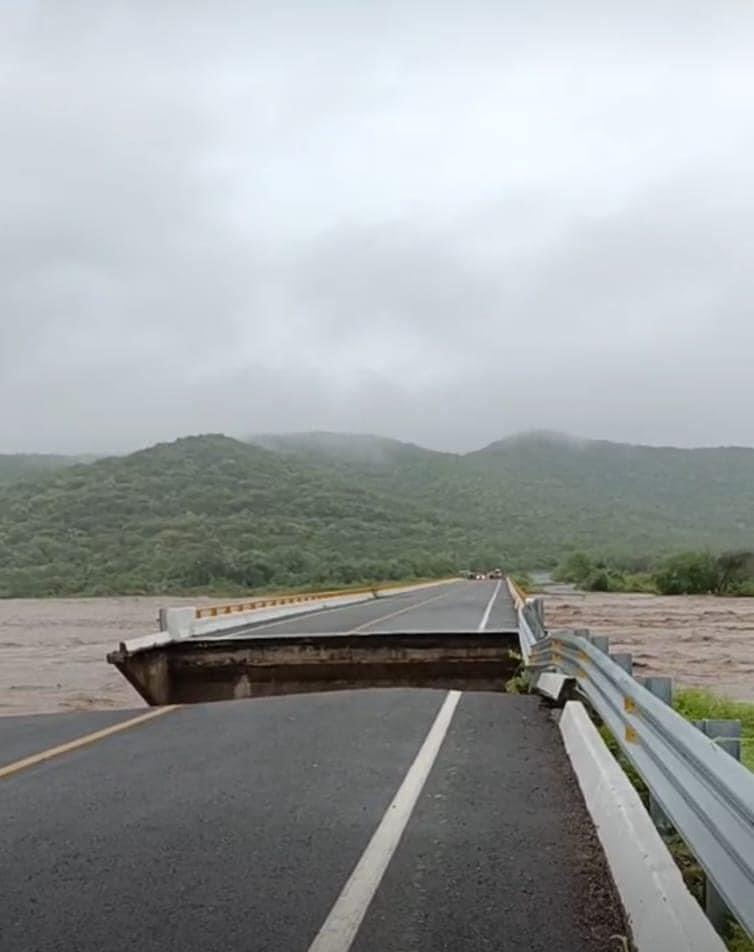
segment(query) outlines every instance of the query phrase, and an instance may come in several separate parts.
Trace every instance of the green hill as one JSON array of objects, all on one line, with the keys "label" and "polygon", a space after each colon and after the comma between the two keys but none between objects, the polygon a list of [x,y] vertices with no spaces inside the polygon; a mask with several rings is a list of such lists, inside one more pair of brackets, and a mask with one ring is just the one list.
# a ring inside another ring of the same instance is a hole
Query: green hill
[{"label": "green hill", "polygon": [[434,462],[443,458],[455,458],[453,454],[440,453],[411,444],[373,435],[320,432],[276,434],[251,437],[249,442],[285,455],[299,455],[322,461],[347,463],[362,466],[378,468],[424,462]]},{"label": "green hill", "polygon": [[0,595],[25,595],[219,589],[243,591],[267,586],[336,585],[364,579],[441,574],[465,567],[502,564],[514,570],[552,565],[573,548],[630,559],[707,546],[716,549],[754,547],[754,450],[735,448],[684,450],[574,440],[555,434],[530,434],[500,441],[469,455],[441,453],[378,437],[321,433],[256,437],[251,444],[216,435],[186,438],[126,456],[60,468],[0,485]]},{"label": "green hill", "polygon": [[[447,516],[448,522],[464,527],[461,539],[449,528],[453,541],[449,551],[464,564],[475,559],[487,564],[501,561],[519,568],[553,566],[565,552],[576,548],[627,558],[666,554],[685,548],[711,547],[715,549],[754,547],[754,450],[743,448],[684,449],[651,447],[574,439],[560,434],[530,433],[505,439],[463,456],[426,450],[375,438],[382,460],[365,464],[365,437],[357,437],[358,453],[346,454],[341,446],[329,459],[345,475],[389,495],[416,500]],[[318,435],[283,437],[287,454],[296,453],[301,460],[326,459],[327,440]]]},{"label": "green hill", "polygon": [[465,458],[466,463],[494,493],[494,510],[484,507],[486,516],[495,522],[517,509],[519,529],[517,543],[544,565],[547,555],[558,554],[568,547],[624,556],[664,554],[684,548],[751,548],[754,544],[754,450],[738,448],[692,449],[661,448],[616,444],[604,441],[580,441],[548,434],[533,434],[501,441]]},{"label": "green hill", "polygon": [[0,484],[37,476],[46,473],[53,472],[86,460],[85,458],[47,454],[0,454]]},{"label": "green hill", "polygon": [[340,584],[367,578],[446,574],[452,567],[436,555],[436,541],[445,530],[443,520],[428,508],[366,487],[334,466],[287,456],[221,436],[190,437],[126,456],[74,467],[35,482],[17,482],[0,488],[0,594],[20,596],[48,594],[162,591],[207,587],[254,588],[267,585]]}]

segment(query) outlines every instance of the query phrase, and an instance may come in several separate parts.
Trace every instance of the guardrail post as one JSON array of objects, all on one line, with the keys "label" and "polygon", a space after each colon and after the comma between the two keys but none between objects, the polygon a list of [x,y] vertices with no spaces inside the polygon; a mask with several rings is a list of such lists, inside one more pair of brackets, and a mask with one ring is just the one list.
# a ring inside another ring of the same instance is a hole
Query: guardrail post
[{"label": "guardrail post", "polygon": [[653,676],[642,678],[641,682],[646,689],[669,706],[672,706],[672,681],[671,677]]},{"label": "guardrail post", "polygon": [[545,628],[544,601],[541,596],[536,596],[529,601],[533,609],[542,632],[544,632]]},{"label": "guardrail post", "polygon": [[618,652],[616,653],[610,653],[610,658],[629,675],[633,675],[633,668],[632,653],[627,653]]},{"label": "guardrail post", "polygon": [[609,649],[610,639],[607,635],[589,634],[587,631],[587,638],[594,646],[596,648],[602,652],[609,655]]},{"label": "guardrail post", "polygon": [[[651,676],[639,680],[647,690],[666,704],[672,707],[672,681],[671,677]],[[650,790],[649,795],[649,809],[650,815],[657,829],[663,834],[670,834],[673,830],[673,826]]]},{"label": "guardrail post", "polygon": [[706,719],[701,722],[695,722],[698,727],[728,753],[737,760],[741,760],[741,722],[737,720],[723,719]]},{"label": "guardrail post", "polygon": [[[693,722],[695,726],[737,760],[741,758],[741,721],[722,719],[706,719]],[[731,917],[731,913],[713,883],[706,877],[705,884],[705,913],[719,934],[723,935]]]}]

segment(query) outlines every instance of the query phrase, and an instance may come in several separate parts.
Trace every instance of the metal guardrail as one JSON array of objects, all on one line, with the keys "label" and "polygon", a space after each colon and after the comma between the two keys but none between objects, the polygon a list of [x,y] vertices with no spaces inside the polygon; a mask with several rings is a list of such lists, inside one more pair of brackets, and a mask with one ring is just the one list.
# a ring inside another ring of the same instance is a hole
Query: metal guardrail
[{"label": "metal guardrail", "polygon": [[598,713],[679,834],[684,839],[731,912],[749,933],[754,933],[754,774],[646,689],[588,638],[569,632],[538,632],[532,620],[532,599],[518,607],[521,650],[529,667],[554,667],[564,675],[575,678],[579,690]]},{"label": "metal guardrail", "polygon": [[538,640],[545,636],[545,629],[539,611],[535,606],[536,600],[528,599],[522,590],[510,576],[506,576],[506,583],[518,615],[519,641],[522,656],[525,664],[529,664],[530,655]]},{"label": "metal guardrail", "polygon": [[521,610],[524,606],[526,602],[526,596],[523,591],[510,576],[506,576],[506,583],[515,607],[517,611]]},{"label": "metal guardrail", "polygon": [[518,611],[519,631],[519,640],[522,656],[525,664],[529,666],[532,652],[535,650],[537,643],[537,637],[535,633],[535,629],[532,624],[530,615],[527,611],[525,606]]}]

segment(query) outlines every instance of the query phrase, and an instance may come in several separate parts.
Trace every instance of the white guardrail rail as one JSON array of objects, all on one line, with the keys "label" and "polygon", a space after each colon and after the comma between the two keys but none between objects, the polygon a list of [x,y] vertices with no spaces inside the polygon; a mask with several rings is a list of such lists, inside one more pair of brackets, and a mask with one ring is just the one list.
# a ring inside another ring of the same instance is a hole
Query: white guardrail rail
[{"label": "white guardrail rail", "polygon": [[545,631],[538,599],[526,599],[510,580],[509,584],[518,612],[520,647],[526,666],[540,670],[550,669],[575,680],[575,685],[607,726],[627,758],[646,783],[652,795],[690,849],[734,917],[750,934],[754,933],[754,773],[639,683],[598,645],[605,639],[571,632]]},{"label": "white guardrail rail", "polygon": [[517,612],[519,635],[519,642],[524,663],[529,666],[531,652],[535,648],[538,638],[543,638],[545,634],[543,619],[537,613],[533,603],[526,596],[510,576],[506,576],[506,581]]}]

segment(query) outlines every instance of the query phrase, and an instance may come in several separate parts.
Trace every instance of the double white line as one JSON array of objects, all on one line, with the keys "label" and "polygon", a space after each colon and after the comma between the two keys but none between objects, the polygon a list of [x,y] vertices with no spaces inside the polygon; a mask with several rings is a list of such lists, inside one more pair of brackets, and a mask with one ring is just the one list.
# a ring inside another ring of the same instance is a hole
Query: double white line
[{"label": "double white line", "polygon": [[[348,952],[406,827],[446,735],[461,695],[461,691],[451,690],[447,695],[416,757],[371,839],[320,930],[309,948],[309,952]],[[481,633],[486,627],[502,583],[498,581],[477,628]]]}]

